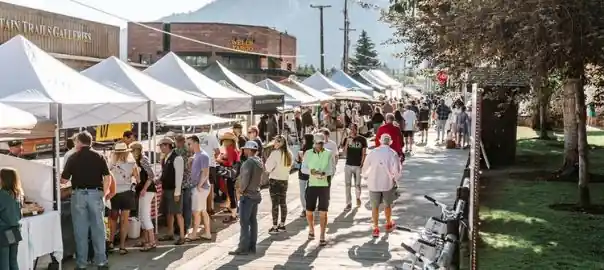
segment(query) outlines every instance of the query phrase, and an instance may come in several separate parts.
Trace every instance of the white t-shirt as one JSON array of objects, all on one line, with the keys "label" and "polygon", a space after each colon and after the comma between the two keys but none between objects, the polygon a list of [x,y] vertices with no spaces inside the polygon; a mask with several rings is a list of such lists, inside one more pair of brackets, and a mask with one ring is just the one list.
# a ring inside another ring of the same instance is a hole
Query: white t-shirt
[{"label": "white t-shirt", "polygon": [[414,126],[415,122],[417,119],[417,117],[414,111],[410,110],[405,110],[407,111],[404,111],[402,116],[404,120],[405,124],[404,130],[406,131],[410,131],[414,130]]},{"label": "white t-shirt", "polygon": [[216,135],[218,133],[214,132],[210,132],[212,133],[207,133],[200,135],[200,145],[201,147],[208,155],[210,157],[209,164],[210,167],[216,167],[217,165],[215,155],[215,150],[220,150],[220,145],[218,139]]}]

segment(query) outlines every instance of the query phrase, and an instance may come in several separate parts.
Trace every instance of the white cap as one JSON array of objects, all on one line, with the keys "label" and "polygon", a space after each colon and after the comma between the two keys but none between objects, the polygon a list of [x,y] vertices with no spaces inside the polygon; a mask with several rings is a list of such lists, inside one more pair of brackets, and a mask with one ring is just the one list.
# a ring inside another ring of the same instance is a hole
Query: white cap
[{"label": "white cap", "polygon": [[325,141],[325,135],[322,133],[315,133],[314,136],[314,143],[325,143],[326,139]]},{"label": "white cap", "polygon": [[386,145],[390,145],[392,143],[392,139],[390,135],[388,134],[382,134],[379,141],[380,141],[381,144]]},{"label": "white cap", "polygon": [[258,144],[254,141],[247,141],[243,147],[241,148],[244,149],[249,149],[258,150]]}]

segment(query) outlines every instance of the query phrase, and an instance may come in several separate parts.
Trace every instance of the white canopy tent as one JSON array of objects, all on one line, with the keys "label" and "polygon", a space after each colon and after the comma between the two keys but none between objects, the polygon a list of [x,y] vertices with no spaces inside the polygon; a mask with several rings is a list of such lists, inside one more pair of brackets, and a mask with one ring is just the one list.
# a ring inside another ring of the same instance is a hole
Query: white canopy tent
[{"label": "white canopy tent", "polygon": [[400,86],[402,86],[402,84],[396,80],[394,79],[383,71],[382,70],[372,69],[373,70],[369,70],[368,72],[373,75],[377,78],[393,87]]},{"label": "white canopy tent", "polygon": [[380,90],[385,90],[391,87],[389,84],[381,80],[370,73],[366,70],[363,70],[359,72],[359,76],[376,88]]},{"label": "white canopy tent", "polygon": [[360,102],[374,102],[375,100],[374,98],[361,91],[355,90],[349,90],[351,91],[347,91],[334,94],[333,97],[339,100],[359,101]]},{"label": "white canopy tent", "polygon": [[355,89],[360,90],[367,93],[374,91],[373,87],[369,86],[358,81],[353,78],[342,70],[338,70],[331,75],[330,79],[334,82],[349,89]]},{"label": "white canopy tent", "polygon": [[22,36],[18,35],[0,46],[0,102],[16,107],[40,117],[51,119],[59,123],[59,128],[69,128],[112,123],[137,122],[149,121],[149,102],[140,98],[125,95],[102,85],[82,75],[62,63],[42,50]]},{"label": "white canopy tent", "polygon": [[199,116],[211,113],[211,100],[197,95],[193,95],[167,85],[143,73],[131,66],[112,56],[93,66],[83,71],[82,74],[100,83],[124,94],[149,100],[155,103],[156,118],[161,122],[165,122],[174,119],[186,117]]},{"label": "white canopy tent", "polygon": [[270,79],[266,79],[256,84],[256,85],[273,92],[285,95],[285,105],[290,106],[309,105],[318,103],[319,101],[318,99],[297,90],[291,88],[287,86],[274,81]]},{"label": "white canopy tent", "polygon": [[319,72],[316,73],[304,80],[302,84],[323,92],[330,94],[334,94],[335,93],[349,90],[348,88],[338,84],[334,82]]},{"label": "white canopy tent", "polygon": [[[256,85],[240,77],[232,72],[219,62],[217,60],[216,64],[224,74],[235,86],[239,88],[244,92],[252,96],[269,96],[276,94]],[[282,94],[281,92],[277,94]]]},{"label": "white canopy tent", "polygon": [[52,121],[34,115],[30,113],[14,107],[0,103],[0,138],[18,139],[27,138],[52,137],[54,136],[55,125]]},{"label": "white canopy tent", "polygon": [[414,98],[418,98],[418,99],[423,97],[426,96],[415,88],[407,86],[405,86],[400,89],[405,93],[406,93],[410,96]]},{"label": "white canopy tent", "polygon": [[237,92],[214,81],[202,74],[186,63],[178,56],[172,52],[170,52],[151,66],[142,72],[155,79],[175,88],[180,89],[195,95],[200,95],[212,99],[212,107],[211,111],[216,114],[225,114],[241,112],[249,112],[252,108],[252,100],[251,96]]},{"label": "white canopy tent", "polygon": [[206,115],[190,117],[178,118],[171,119],[165,122],[165,124],[173,126],[190,126],[207,125],[211,125],[228,123],[242,121],[238,119],[225,118],[207,114]]},{"label": "white canopy tent", "polygon": [[307,94],[317,99],[321,102],[330,101],[335,99],[335,98],[313,88],[305,85],[302,83],[290,78],[282,81],[280,83],[290,87],[299,91]]}]

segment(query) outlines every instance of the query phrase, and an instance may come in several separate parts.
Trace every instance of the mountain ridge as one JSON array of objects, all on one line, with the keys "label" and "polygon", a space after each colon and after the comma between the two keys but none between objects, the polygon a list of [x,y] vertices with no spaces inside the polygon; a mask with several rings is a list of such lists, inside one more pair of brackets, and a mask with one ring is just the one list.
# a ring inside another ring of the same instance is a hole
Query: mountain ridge
[{"label": "mountain ridge", "polygon": [[[333,67],[340,68],[343,49],[343,32],[338,29],[343,28],[343,18],[344,0],[339,1],[333,0],[215,0],[194,11],[183,13],[172,14],[161,18],[157,21],[168,22],[209,22],[265,26],[277,29],[297,37],[297,43],[298,65],[311,64],[318,67],[320,62],[319,42],[319,11],[310,7],[311,4],[329,4],[333,7],[324,9],[325,64],[326,70]],[[379,10],[361,8],[355,0],[349,2],[349,16],[351,23],[350,27],[357,30],[350,33],[351,49],[352,53],[361,30],[365,30],[376,45],[380,61],[392,68],[397,68],[401,66],[403,61],[392,54],[399,52],[396,47],[381,45],[392,36],[392,31],[387,24],[379,21]],[[388,0],[373,0],[383,6],[387,5]]]}]

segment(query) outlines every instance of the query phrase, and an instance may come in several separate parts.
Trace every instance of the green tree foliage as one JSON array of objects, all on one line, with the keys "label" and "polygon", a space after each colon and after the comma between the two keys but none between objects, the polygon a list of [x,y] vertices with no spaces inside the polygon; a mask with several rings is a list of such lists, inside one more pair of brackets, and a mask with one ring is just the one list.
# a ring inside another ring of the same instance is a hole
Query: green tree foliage
[{"label": "green tree foliage", "polygon": [[355,73],[360,71],[364,69],[370,69],[380,67],[380,62],[378,59],[378,54],[375,49],[375,45],[370,38],[365,30],[363,30],[360,35],[355,48],[355,52],[354,57],[350,59],[351,72]]},{"label": "green tree foliage", "polygon": [[[587,144],[585,126],[585,95],[583,88],[586,77],[586,65],[603,66],[604,62],[604,22],[601,18],[604,13],[604,6],[601,0],[568,1],[564,0],[544,0],[510,1],[488,0],[473,1],[461,0],[391,0],[391,6],[384,18],[396,29],[392,43],[405,43],[409,55],[417,62],[426,59],[448,68],[451,75],[459,74],[469,67],[484,66],[494,66],[524,71],[531,75],[532,81],[538,81],[533,87],[546,88],[549,74],[559,72],[566,100],[563,111],[565,123],[565,158],[564,167],[574,168],[578,163],[580,199],[580,205],[589,205],[588,179]],[[542,98],[548,91],[538,91]]]}]

